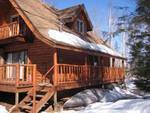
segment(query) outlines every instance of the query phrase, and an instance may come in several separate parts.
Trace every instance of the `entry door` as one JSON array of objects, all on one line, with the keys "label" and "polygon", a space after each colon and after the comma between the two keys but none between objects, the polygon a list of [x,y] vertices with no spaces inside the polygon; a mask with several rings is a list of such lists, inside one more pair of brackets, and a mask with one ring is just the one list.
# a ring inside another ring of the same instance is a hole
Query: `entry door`
[{"label": "entry door", "polygon": [[[27,52],[25,51],[20,51],[22,52],[18,52],[8,53],[7,56],[6,64],[11,64],[9,65],[14,64],[26,64],[27,62]],[[12,66],[7,66],[6,73],[6,78],[8,79],[12,79],[12,80],[16,78],[16,68]],[[20,79],[23,79],[25,73],[25,69],[24,66],[20,66],[20,72],[19,76],[20,74]]]}]

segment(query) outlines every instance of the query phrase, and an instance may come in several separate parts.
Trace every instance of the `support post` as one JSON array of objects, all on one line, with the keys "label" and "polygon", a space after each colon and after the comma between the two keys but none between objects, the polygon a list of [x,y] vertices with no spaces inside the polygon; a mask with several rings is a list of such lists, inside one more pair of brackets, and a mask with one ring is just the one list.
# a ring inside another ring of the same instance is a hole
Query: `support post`
[{"label": "support post", "polygon": [[33,95],[33,108],[32,113],[37,113],[36,110],[36,75],[35,77],[36,71],[36,65],[34,65],[33,68],[33,79],[32,77],[33,81],[33,87],[32,91]]},{"label": "support post", "polygon": [[[113,63],[113,59],[114,58],[110,57],[110,63],[109,72],[110,76],[109,74],[109,79],[111,82],[113,77],[114,78],[113,76],[112,73],[112,68],[114,64]],[[113,82],[114,82],[114,79],[113,78]]]},{"label": "support post", "polygon": [[113,67],[113,59],[114,58],[110,57],[110,67]]},{"label": "support post", "polygon": [[55,87],[57,84],[57,49],[54,50],[53,59],[54,68],[54,72],[53,83]]},{"label": "support post", "polygon": [[85,80],[87,83],[88,79],[88,66],[87,55],[85,57],[85,78],[86,76]]},{"label": "support post", "polygon": [[58,78],[57,77],[57,59],[58,61],[57,56],[57,49],[54,49],[53,60],[54,67],[54,71],[53,82],[55,89],[54,98],[53,96],[54,100],[54,109],[56,112],[57,108],[57,82]]},{"label": "support post", "polygon": [[54,94],[54,111],[57,111],[57,89],[56,92]]},{"label": "support post", "polygon": [[19,93],[17,91],[15,94],[15,105],[17,106],[19,102]]}]

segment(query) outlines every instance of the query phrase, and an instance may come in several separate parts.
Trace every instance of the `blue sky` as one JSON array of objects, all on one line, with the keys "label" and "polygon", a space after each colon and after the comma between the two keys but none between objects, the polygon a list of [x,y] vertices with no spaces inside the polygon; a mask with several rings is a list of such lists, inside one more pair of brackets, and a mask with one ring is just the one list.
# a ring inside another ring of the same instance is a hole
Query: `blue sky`
[{"label": "blue sky", "polygon": [[[109,5],[109,1],[113,2],[112,3],[112,7],[119,6],[125,6],[129,7],[129,11],[133,11],[135,9],[135,5],[134,1],[136,0],[45,0],[46,2],[51,3],[57,8],[60,9],[66,8],[74,5],[80,4],[84,4],[92,21],[93,25],[97,27],[98,26],[100,27],[101,31],[105,31],[108,30],[108,14],[109,10],[108,10]],[[113,8],[114,17],[115,16],[116,16],[122,12]]]},{"label": "blue sky", "polygon": [[[112,10],[113,16],[116,20],[117,17],[122,15],[123,11],[119,10],[118,10],[114,8],[113,7],[121,6],[122,7],[129,7],[128,10],[128,12],[134,11],[135,7],[136,7],[135,2],[135,0],[48,0],[44,0],[47,2],[54,5],[56,8],[61,9],[65,8],[79,4],[84,4],[91,20],[93,24],[93,25],[97,31],[101,32],[102,31],[108,31],[108,20],[109,8],[110,4],[109,6],[110,1],[111,1],[112,5]],[[118,44],[118,48],[121,48],[121,43],[119,46],[119,44],[121,41],[122,40],[118,37],[117,36],[114,40],[114,44]]]}]

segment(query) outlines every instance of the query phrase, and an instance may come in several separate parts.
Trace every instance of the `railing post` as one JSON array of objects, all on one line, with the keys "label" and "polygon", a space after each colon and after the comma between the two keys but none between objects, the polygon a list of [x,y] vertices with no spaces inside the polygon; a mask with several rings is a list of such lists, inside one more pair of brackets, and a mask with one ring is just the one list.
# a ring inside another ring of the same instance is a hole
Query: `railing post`
[{"label": "railing post", "polygon": [[20,77],[19,78],[20,74],[20,68],[19,64],[16,64],[16,87],[20,86],[19,85],[19,81]]}]

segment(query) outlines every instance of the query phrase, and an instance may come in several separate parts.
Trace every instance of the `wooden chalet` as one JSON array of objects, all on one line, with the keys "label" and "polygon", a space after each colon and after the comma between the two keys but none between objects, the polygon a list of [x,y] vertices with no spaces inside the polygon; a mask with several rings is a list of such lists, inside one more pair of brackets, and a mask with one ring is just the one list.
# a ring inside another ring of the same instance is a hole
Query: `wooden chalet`
[{"label": "wooden chalet", "polygon": [[[96,86],[104,84],[116,82],[120,82],[124,80],[124,63],[125,59],[116,52],[112,50],[109,46],[104,44],[104,41],[97,36],[92,32],[93,28],[91,21],[85,9],[84,5],[80,5],[71,7],[66,9],[60,10],[50,7],[44,4],[38,0],[0,0],[0,92],[10,92],[16,94],[15,102],[16,104],[15,108],[19,110],[35,113],[39,112],[46,102],[53,97],[55,105],[57,102],[57,92],[66,90],[71,89],[92,86]],[[66,34],[69,40],[75,38],[85,43],[85,46],[82,46],[82,43],[78,42],[73,43],[65,42],[61,33]],[[19,93],[27,91],[27,95],[20,103],[19,98]],[[94,49],[95,45],[97,47],[103,47],[110,51],[107,52],[98,49]],[[93,48],[90,46],[93,45]]]}]

